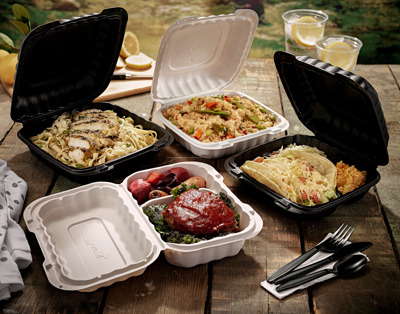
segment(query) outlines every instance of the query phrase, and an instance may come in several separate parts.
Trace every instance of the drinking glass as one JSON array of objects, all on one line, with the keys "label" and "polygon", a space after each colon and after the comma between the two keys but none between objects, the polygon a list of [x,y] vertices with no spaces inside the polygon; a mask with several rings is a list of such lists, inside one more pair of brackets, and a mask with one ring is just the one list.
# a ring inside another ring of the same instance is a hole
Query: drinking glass
[{"label": "drinking glass", "polygon": [[330,36],[325,36],[319,39],[316,43],[318,59],[324,62],[326,62],[350,72],[354,71],[357,63],[359,52],[363,44],[358,38],[345,35],[328,35]]},{"label": "drinking glass", "polygon": [[298,55],[305,55],[313,58],[317,58],[317,49],[314,43],[324,35],[325,25],[328,19],[328,15],[321,11],[305,9],[298,9],[285,12],[282,16],[285,28],[285,41],[286,51]]}]

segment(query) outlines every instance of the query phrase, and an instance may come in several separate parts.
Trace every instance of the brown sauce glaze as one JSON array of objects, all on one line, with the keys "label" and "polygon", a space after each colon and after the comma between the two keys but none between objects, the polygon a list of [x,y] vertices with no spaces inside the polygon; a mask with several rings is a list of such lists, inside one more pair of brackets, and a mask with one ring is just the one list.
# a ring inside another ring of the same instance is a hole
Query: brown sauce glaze
[{"label": "brown sauce glaze", "polygon": [[164,220],[173,228],[181,232],[199,236],[214,235],[223,232],[237,232],[238,228],[233,211],[225,205],[225,203],[216,195],[210,192],[204,191],[200,191],[196,189],[191,189],[183,193],[170,204],[163,213]]}]

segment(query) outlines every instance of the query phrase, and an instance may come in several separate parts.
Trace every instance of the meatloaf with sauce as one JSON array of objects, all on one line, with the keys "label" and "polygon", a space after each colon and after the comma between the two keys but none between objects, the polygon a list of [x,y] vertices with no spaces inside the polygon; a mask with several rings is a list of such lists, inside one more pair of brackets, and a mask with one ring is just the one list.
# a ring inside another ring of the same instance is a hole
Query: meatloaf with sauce
[{"label": "meatloaf with sauce", "polygon": [[173,228],[181,232],[199,236],[214,235],[226,232],[235,232],[239,231],[234,212],[216,195],[211,192],[204,191],[200,191],[196,189],[190,189],[179,196],[168,206],[162,214],[165,221]]}]

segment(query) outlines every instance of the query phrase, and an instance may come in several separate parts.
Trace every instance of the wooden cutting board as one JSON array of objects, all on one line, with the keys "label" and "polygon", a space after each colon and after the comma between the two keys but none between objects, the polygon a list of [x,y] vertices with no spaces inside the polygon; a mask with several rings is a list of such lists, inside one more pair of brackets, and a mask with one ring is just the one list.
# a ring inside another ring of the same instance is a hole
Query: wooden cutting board
[{"label": "wooden cutting board", "polygon": [[[132,79],[128,80],[112,80],[107,88],[94,102],[101,102],[133,95],[141,93],[148,92],[151,90],[152,79]],[[124,73],[154,75],[155,62],[153,59],[151,66],[147,69],[141,70],[137,70],[129,67],[125,65],[124,67],[116,70],[115,73]],[[140,53],[140,55],[146,56],[144,53]]]},{"label": "wooden cutting board", "polygon": [[4,80],[0,80],[1,83],[4,88],[11,97],[12,95],[13,89],[13,85],[8,84],[4,82],[2,81]]},{"label": "wooden cutting board", "polygon": [[[137,94],[147,92],[151,90],[152,79],[132,79],[130,80],[112,80],[109,85],[106,89],[99,97],[94,100],[94,102],[101,102],[120,98]],[[116,69],[115,73],[147,74],[154,74],[155,62],[153,59],[151,67],[143,70],[137,70],[129,67],[125,65],[123,68]],[[1,82],[3,86],[9,95],[12,96],[13,90],[13,85],[8,84]],[[141,52],[140,55],[145,55]]]}]

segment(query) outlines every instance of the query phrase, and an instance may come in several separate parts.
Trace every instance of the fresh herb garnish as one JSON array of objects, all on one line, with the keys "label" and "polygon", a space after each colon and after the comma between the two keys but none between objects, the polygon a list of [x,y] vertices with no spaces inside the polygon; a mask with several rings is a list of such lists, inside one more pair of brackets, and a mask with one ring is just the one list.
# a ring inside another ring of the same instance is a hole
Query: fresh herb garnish
[{"label": "fresh herb garnish", "polygon": [[194,188],[195,189],[199,189],[197,185],[193,183],[188,186],[184,183],[182,183],[182,184],[178,186],[171,190],[171,195],[175,198],[176,198],[181,194],[184,192]]}]

